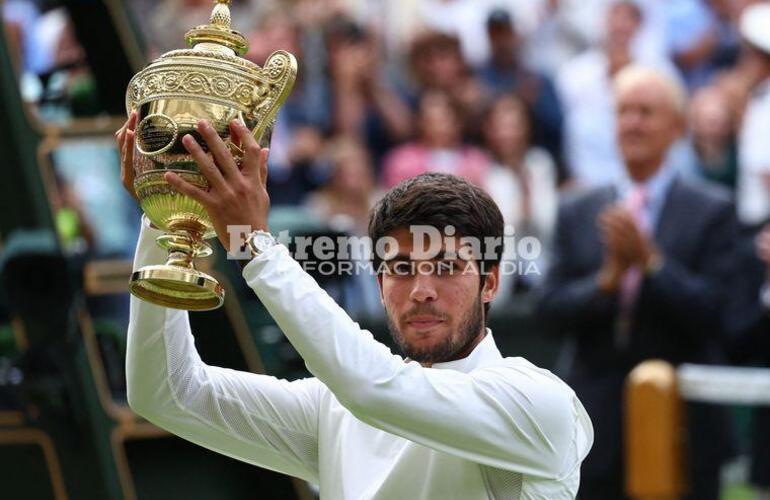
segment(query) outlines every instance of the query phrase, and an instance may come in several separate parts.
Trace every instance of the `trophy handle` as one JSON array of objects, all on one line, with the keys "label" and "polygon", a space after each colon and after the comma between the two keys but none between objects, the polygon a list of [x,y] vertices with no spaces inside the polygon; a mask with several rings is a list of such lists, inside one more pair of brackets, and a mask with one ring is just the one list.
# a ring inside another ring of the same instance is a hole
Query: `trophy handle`
[{"label": "trophy handle", "polygon": [[266,61],[261,73],[267,80],[268,89],[265,96],[259,100],[254,110],[257,121],[257,125],[253,131],[254,138],[261,144],[268,129],[272,128],[278,111],[288,98],[294,86],[297,77],[298,65],[295,57],[287,51],[280,50],[271,54]]}]

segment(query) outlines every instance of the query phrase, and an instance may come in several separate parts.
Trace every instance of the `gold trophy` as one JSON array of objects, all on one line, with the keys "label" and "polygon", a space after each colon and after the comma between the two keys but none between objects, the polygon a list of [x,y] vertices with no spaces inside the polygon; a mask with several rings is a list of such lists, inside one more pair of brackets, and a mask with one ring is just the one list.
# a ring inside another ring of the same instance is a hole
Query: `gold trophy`
[{"label": "gold trophy", "polygon": [[193,28],[185,36],[190,48],[168,52],[151,63],[130,81],[126,97],[127,112],[138,111],[135,140],[134,167],[136,174],[134,186],[142,209],[152,224],[165,233],[156,240],[169,254],[166,264],[144,267],[132,274],[129,286],[130,293],[142,299],[166,307],[189,310],[210,310],[220,307],[224,300],[224,288],[212,277],[194,268],[194,259],[211,255],[213,249],[204,241],[216,236],[206,210],[195,200],[174,190],[164,179],[166,171],[173,171],[187,181],[204,189],[208,188],[208,182],[182,144],[182,137],[190,133],[207,150],[205,143],[196,130],[197,121],[207,119],[228,145],[238,163],[244,154],[230,139],[229,124],[233,119],[243,120],[261,146],[267,146],[278,110],[290,94],[297,75],[297,62],[293,55],[284,51],[277,51],[270,56],[262,68],[241,57],[248,49],[248,41],[239,33],[231,29],[230,0],[217,0],[209,24]]}]

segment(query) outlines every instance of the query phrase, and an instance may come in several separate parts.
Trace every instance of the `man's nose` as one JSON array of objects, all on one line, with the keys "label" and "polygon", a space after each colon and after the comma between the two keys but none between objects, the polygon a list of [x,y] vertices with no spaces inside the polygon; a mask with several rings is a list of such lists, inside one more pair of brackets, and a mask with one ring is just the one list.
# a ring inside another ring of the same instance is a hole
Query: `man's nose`
[{"label": "man's nose", "polygon": [[633,111],[628,111],[623,114],[620,118],[620,126],[627,131],[636,130],[640,125],[642,117],[641,113]]},{"label": "man's nose", "polygon": [[415,273],[412,289],[410,295],[410,299],[417,302],[424,302],[436,300],[437,296],[437,290],[434,284],[434,280],[432,276],[428,274]]}]

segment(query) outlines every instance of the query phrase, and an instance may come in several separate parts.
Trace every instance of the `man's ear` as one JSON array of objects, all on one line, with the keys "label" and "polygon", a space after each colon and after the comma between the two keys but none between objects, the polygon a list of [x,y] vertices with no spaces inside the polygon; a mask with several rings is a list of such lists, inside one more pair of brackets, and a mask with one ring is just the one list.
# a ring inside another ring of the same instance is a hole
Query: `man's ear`
[{"label": "man's ear", "polygon": [[500,279],[499,277],[500,267],[497,263],[487,272],[484,282],[481,297],[483,303],[488,303],[492,301],[497,294],[499,289]]}]

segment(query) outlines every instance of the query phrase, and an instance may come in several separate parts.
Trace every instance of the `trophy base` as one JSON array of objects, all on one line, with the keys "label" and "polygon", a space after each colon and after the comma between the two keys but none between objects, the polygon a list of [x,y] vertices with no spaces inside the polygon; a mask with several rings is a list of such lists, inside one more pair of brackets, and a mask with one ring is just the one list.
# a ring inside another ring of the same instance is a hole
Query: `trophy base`
[{"label": "trophy base", "polygon": [[144,267],[132,274],[129,285],[129,291],[138,298],[160,306],[191,311],[205,311],[219,308],[224,302],[225,290],[213,277],[194,269],[173,265],[157,265]]}]

